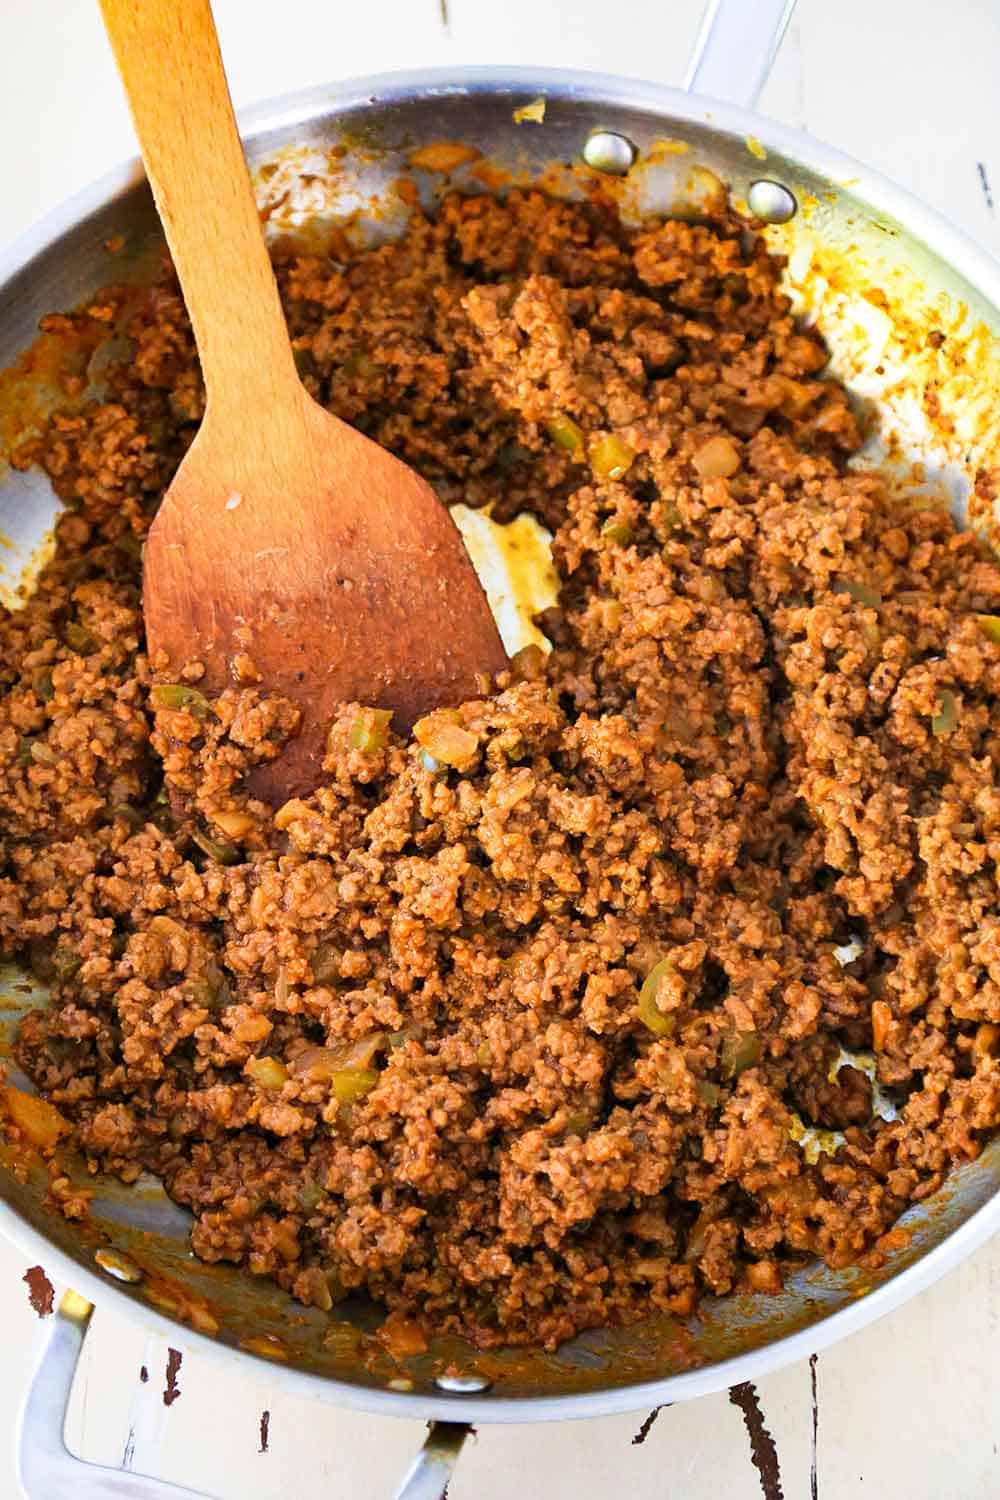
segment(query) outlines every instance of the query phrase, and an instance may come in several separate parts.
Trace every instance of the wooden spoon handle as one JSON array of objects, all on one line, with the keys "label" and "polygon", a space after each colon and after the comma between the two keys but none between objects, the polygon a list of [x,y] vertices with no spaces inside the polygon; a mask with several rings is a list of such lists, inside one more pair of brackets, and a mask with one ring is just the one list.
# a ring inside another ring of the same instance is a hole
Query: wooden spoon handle
[{"label": "wooden spoon handle", "polygon": [[207,390],[208,412],[253,423],[276,404],[287,409],[291,387],[303,396],[236,124],[209,0],[100,0],[103,16],[126,91],[147,172],[191,318]]}]

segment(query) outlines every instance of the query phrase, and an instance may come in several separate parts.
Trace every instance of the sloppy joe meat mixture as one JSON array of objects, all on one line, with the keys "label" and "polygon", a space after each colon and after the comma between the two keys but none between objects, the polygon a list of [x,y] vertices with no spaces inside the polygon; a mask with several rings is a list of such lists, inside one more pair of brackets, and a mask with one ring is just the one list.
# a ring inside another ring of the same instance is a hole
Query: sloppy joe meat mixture
[{"label": "sloppy joe meat mixture", "polygon": [[[0,620],[0,936],[51,987],[51,1003],[22,1022],[16,1056],[94,1169],[131,1181],[148,1169],[193,1216],[192,1248],[203,1260],[232,1262],[324,1310],[358,1289],[426,1328],[464,1332],[480,1345],[559,1342],[588,1326],[693,1309],[702,1293],[779,1289],[789,1269],[817,1255],[835,1267],[885,1255],[897,1217],[979,1150],[1000,1119],[1000,791],[997,787],[1000,569],[973,535],[847,464],[861,436],[818,333],[797,325],[779,288],[780,264],[736,217],[624,227],[611,205],[563,203],[517,190],[506,199],[449,197],[432,220],[415,211],[401,241],[374,249],[278,260],[278,279],[304,381],[313,395],[424,474],[445,502],[489,507],[499,521],[528,510],[553,530],[561,600],[539,622],[553,649],[528,648],[480,699],[432,713],[406,738],[369,705],[346,704],[332,724],[320,790],[275,811],[249,798],[245,774],[296,732],[296,710],[261,691],[249,647],[221,698],[205,699],[196,665],[168,680],[144,656],[140,595],[141,539],[203,411],[203,390],[182,299],[168,274],[131,309],[129,354],[108,368],[105,398],[66,409],[15,460],[44,467],[63,502],[56,555],[27,605]],[[125,295],[113,289],[79,313],[46,324],[71,336],[115,319]]]}]

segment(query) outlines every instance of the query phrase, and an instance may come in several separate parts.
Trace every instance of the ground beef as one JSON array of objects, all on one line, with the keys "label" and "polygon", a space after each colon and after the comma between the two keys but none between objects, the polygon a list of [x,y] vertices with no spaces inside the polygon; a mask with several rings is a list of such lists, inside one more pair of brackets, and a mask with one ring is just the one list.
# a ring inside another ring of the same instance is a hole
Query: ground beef
[{"label": "ground beef", "polygon": [[[284,258],[277,271],[303,378],[314,396],[424,473],[445,501],[534,513],[554,529],[561,602],[539,620],[554,651],[526,650],[482,698],[425,719],[407,742],[361,704],[345,705],[331,728],[322,786],[276,812],[248,797],[245,772],[295,733],[295,711],[261,692],[248,659],[212,706],[188,683],[156,688],[143,648],[138,572],[141,537],[203,410],[203,391],[182,300],[168,274],[133,311],[130,356],[109,369],[106,400],[58,416],[17,458],[44,466],[65,504],[57,554],[25,608],[0,620],[0,939],[51,984],[51,1004],[22,1023],[18,1061],[67,1119],[92,1168],[132,1179],[148,1168],[193,1215],[193,1250],[207,1261],[231,1261],[323,1309],[361,1288],[395,1312],[488,1344],[543,1342],[661,1308],[688,1314],[703,1291],[776,1290],[787,1268],[819,1254],[835,1267],[882,1254],[897,1216],[977,1151],[1000,1120],[999,647],[985,616],[1000,610],[1000,570],[975,537],[846,463],[861,439],[817,333],[797,325],[779,288],[780,265],[736,218],[625,228],[610,206],[511,196],[446,199],[434,220],[415,212],[401,241],[333,258]],[[898,1117],[875,1115],[866,1051]],[[806,1151],[810,1128],[841,1131],[835,1154]]]}]

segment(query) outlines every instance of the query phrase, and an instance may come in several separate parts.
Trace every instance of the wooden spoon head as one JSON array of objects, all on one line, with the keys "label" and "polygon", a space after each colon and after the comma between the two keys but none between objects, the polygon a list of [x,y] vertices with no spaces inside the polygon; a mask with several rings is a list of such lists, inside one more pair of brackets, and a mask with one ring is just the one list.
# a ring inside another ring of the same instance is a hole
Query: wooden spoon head
[{"label": "wooden spoon head", "polygon": [[231,425],[208,414],[151,527],[144,556],[144,607],[150,655],[167,654],[171,676],[195,661],[206,669],[199,685],[212,693],[234,684],[233,660],[242,655],[255,663],[264,690],[296,701],[303,713],[302,730],[277,759],[252,773],[251,790],[275,806],[318,785],[327,731],[337,704],[352,700],[394,710],[393,727],[406,731],[422,713],[482,692],[482,675],[502,671],[507,660],[488,604],[455,525],[429,485],[398,460],[319,407],[303,392],[292,413],[245,414],[274,428],[264,446],[251,441],[252,459]]}]

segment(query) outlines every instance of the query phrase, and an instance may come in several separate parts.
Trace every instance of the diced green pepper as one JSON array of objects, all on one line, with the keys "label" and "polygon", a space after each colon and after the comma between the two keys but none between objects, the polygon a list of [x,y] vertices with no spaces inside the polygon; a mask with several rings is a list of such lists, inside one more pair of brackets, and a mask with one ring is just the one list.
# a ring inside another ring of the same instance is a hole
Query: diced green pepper
[{"label": "diced green pepper", "polygon": [[549,435],[557,446],[574,455],[579,454],[582,450],[584,442],[584,436],[582,430],[576,422],[570,417],[564,415],[549,421],[546,426]]},{"label": "diced green pepper", "polygon": [[132,560],[139,561],[142,556],[142,541],[134,532],[128,531],[117,538],[114,544],[116,549]]},{"label": "diced green pepper", "polygon": [[66,982],[74,977],[82,967],[83,959],[78,953],[64,945],[60,944],[55,949],[52,955],[52,966],[55,978],[61,982]]},{"label": "diced green pepper", "polygon": [[240,849],[235,845],[227,841],[215,839],[199,828],[192,833],[192,840],[206,855],[219,864],[227,866],[239,863],[242,857]]},{"label": "diced green pepper", "polygon": [[371,374],[376,367],[371,357],[364,351],[360,350],[353,352],[347,357],[342,366],[344,373],[351,376],[357,375],[366,376]]},{"label": "diced green pepper", "polygon": [[1000,616],[989,614],[977,614],[975,617],[984,635],[992,642],[1000,644]]},{"label": "diced green pepper", "polygon": [[171,683],[157,683],[150,689],[150,700],[155,708],[175,711],[188,710],[197,718],[204,719],[212,710],[208,699],[198,690],[185,684]]},{"label": "diced green pepper", "polygon": [[362,710],[351,726],[348,738],[350,747],[364,754],[375,754],[387,746],[389,726],[393,715],[392,710],[366,708]]},{"label": "diced green pepper", "polygon": [[302,1208],[308,1212],[313,1210],[328,1196],[326,1190],[316,1182],[312,1181],[303,1184],[298,1191],[298,1200]]},{"label": "diced green pepper", "polygon": [[247,1066],[247,1071],[251,1078],[263,1088],[274,1091],[280,1089],[289,1077],[288,1071],[281,1061],[270,1056],[249,1059]]},{"label": "diced green pepper", "polygon": [[657,1037],[666,1037],[672,1034],[676,1025],[676,1017],[671,1013],[664,1012],[657,1004],[657,998],[661,985],[674,974],[673,966],[669,959],[664,958],[655,965],[649,973],[640,990],[638,1009],[640,1018],[649,1030]]},{"label": "diced green pepper", "polygon": [[940,692],[938,709],[931,720],[931,730],[933,735],[938,737],[951,733],[955,728],[957,721],[957,711],[955,699],[953,694],[949,689],[944,689]]},{"label": "diced green pepper", "polygon": [[881,593],[865,583],[852,580],[839,580],[833,586],[834,592],[846,594],[855,601],[869,607],[875,608],[881,605],[883,601]]},{"label": "diced green pepper", "polygon": [[629,546],[635,537],[631,525],[610,518],[601,526],[601,534],[616,545]]},{"label": "diced green pepper", "polygon": [[332,1090],[336,1098],[343,1103],[352,1103],[362,1098],[376,1086],[379,1076],[373,1069],[347,1068],[339,1070],[333,1074],[331,1082]]},{"label": "diced green pepper", "polygon": [[75,652],[81,655],[89,655],[98,649],[98,642],[92,633],[77,622],[71,621],[65,625],[63,633],[66,644]]},{"label": "diced green pepper", "polygon": [[723,1038],[720,1063],[723,1078],[730,1080],[738,1078],[743,1071],[759,1063],[763,1050],[763,1040],[757,1031],[733,1031]]},{"label": "diced green pepper", "polygon": [[332,943],[321,943],[314,952],[310,961],[314,982],[319,985],[327,985],[332,983],[340,977],[340,963],[341,955],[340,950]]}]

